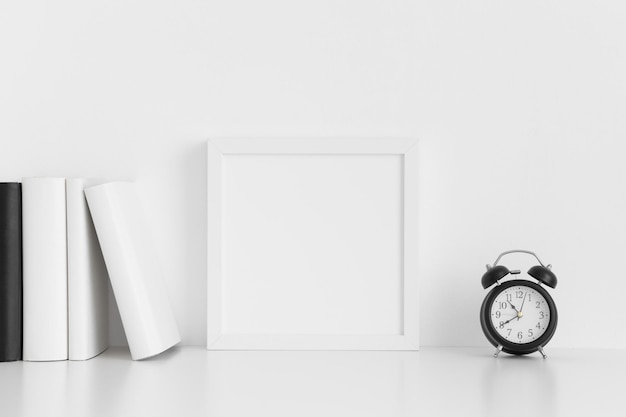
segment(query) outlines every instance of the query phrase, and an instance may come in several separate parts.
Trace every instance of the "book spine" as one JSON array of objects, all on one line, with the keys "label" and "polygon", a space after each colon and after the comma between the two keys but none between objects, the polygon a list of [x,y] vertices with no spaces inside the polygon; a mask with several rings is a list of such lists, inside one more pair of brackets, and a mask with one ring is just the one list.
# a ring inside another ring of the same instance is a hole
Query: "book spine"
[{"label": "book spine", "polygon": [[21,183],[0,183],[0,362],[21,360],[22,356],[22,218]]},{"label": "book spine", "polygon": [[23,261],[23,359],[30,361],[68,360],[67,265],[65,178],[26,178],[22,182]]},{"label": "book spine", "polygon": [[85,192],[105,261],[114,294],[128,342],[132,359],[137,360],[157,355],[180,342],[180,337],[164,284],[163,271],[159,266],[158,257],[151,238],[134,184],[126,182],[115,182],[86,188]]},{"label": "book spine", "polygon": [[66,179],[67,232],[68,292],[68,322],[69,330],[68,355],[70,360],[84,360],[92,358],[103,352],[108,346],[108,276],[84,193],[84,188],[90,181],[83,179]]}]

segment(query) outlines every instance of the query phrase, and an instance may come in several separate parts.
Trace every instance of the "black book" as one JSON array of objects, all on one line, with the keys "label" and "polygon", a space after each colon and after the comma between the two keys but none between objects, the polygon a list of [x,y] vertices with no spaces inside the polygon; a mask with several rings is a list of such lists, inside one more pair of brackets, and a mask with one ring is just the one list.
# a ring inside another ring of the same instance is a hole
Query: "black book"
[{"label": "black book", "polygon": [[22,356],[22,220],[21,183],[0,183],[0,361],[10,361],[21,360]]}]

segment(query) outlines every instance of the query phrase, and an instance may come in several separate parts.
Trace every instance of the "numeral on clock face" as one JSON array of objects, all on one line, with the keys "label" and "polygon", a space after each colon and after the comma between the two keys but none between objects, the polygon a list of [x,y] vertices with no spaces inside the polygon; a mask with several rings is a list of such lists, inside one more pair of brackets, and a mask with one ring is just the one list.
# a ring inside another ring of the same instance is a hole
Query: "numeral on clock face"
[{"label": "numeral on clock face", "polygon": [[522,344],[530,343],[538,339],[546,330],[550,321],[550,313],[549,306],[544,297],[535,289],[522,285],[509,287],[496,296],[491,307],[490,314],[492,325],[500,335],[511,343]]}]

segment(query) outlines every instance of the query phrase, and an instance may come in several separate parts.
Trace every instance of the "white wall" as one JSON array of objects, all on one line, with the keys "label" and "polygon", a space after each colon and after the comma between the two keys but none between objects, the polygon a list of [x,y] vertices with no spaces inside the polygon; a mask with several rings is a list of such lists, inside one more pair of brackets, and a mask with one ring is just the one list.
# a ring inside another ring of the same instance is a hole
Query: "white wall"
[{"label": "white wall", "polygon": [[[626,244],[626,72],[626,5],[619,0],[554,2],[350,0],[289,1],[285,0],[129,1],[27,0],[0,4],[0,180],[14,180],[33,175],[89,176],[137,180],[144,198],[154,206],[148,214],[167,276],[167,282],[185,344],[205,344],[205,140],[213,136],[407,136],[420,138],[420,220],[421,340],[424,345],[486,345],[478,323],[478,309],[485,293],[478,283],[485,267],[503,250],[517,247],[533,249],[552,265],[561,282],[553,293],[560,309],[560,322],[552,346],[626,347],[626,311],[621,307],[626,285],[620,263]],[[510,257],[504,264],[528,268],[531,259]],[[124,342],[119,322],[112,323],[112,343]]]}]

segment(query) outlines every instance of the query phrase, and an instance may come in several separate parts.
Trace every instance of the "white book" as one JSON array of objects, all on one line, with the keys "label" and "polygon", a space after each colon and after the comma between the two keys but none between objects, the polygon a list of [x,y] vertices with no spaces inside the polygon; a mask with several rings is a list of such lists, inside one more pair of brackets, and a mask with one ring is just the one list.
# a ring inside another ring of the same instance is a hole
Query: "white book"
[{"label": "white book", "polygon": [[108,277],[104,261],[87,204],[84,192],[86,186],[93,185],[93,181],[82,179],[66,179],[67,228],[68,296],[69,354],[69,360],[84,360],[92,358],[103,352],[108,346]]},{"label": "white book", "polygon": [[159,354],[180,342],[180,337],[164,284],[163,271],[159,266],[159,262],[134,184],[129,182],[115,182],[86,188],[85,192],[112,286],[133,360],[143,359]]},{"label": "white book", "polygon": [[66,184],[64,178],[25,178],[22,184],[23,256],[23,359],[28,361],[68,360],[67,268],[66,215]]}]

